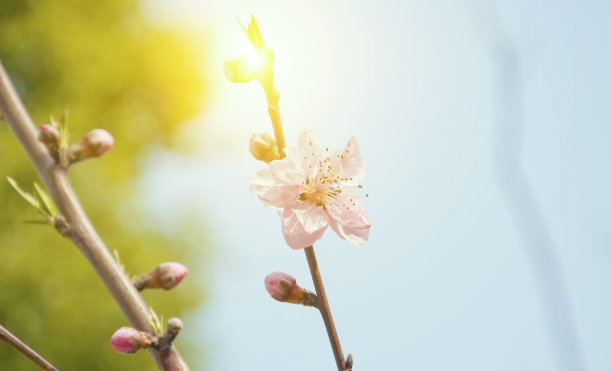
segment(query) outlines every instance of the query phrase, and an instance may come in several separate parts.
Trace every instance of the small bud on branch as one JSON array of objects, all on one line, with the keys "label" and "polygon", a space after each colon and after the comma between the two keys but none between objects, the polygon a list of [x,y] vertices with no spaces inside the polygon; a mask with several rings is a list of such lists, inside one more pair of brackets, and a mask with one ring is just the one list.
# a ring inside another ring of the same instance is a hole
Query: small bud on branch
[{"label": "small bud on branch", "polygon": [[248,62],[248,57],[244,56],[237,57],[239,58],[226,61],[224,64],[224,72],[227,78],[230,82],[239,83],[246,83],[251,81],[257,78],[257,72],[255,66],[250,66]]},{"label": "small bud on branch", "polygon": [[113,334],[110,340],[111,347],[117,352],[129,354],[134,353],[140,349],[146,348],[154,343],[156,339],[154,335],[128,327],[122,327]]},{"label": "small bud on branch", "polygon": [[146,288],[161,288],[165,290],[170,290],[178,285],[188,273],[188,268],[181,264],[176,262],[167,262],[161,264],[153,270],[137,279],[134,282],[135,287],[140,291]]},{"label": "small bud on branch", "polygon": [[354,361],[353,358],[352,354],[349,353],[346,360],[345,365],[345,367],[347,370],[352,369]]},{"label": "small bud on branch", "polygon": [[166,326],[166,330],[160,337],[159,335],[158,344],[155,346],[159,349],[163,349],[171,346],[173,341],[179,333],[183,328],[183,322],[178,318],[172,318],[167,321]]},{"label": "small bud on branch", "polygon": [[[114,350],[120,353],[131,354],[136,352],[140,349],[151,347],[160,350],[171,347],[172,343],[183,327],[182,321],[178,318],[170,318],[166,325],[166,331],[159,333],[149,333],[128,327],[123,327],[116,331],[112,336],[109,343]],[[159,317],[155,319],[159,322]],[[153,331],[160,330],[159,328]]]},{"label": "small bud on branch", "polygon": [[60,138],[60,134],[58,130],[54,126],[47,124],[42,124],[39,129],[38,138],[41,143],[48,149],[49,153],[54,159],[57,162],[59,158]]},{"label": "small bud on branch", "polygon": [[268,163],[274,160],[277,160],[281,158],[278,147],[274,138],[268,133],[256,133],[251,136],[249,146],[249,150],[255,159]]},{"label": "small bud on branch", "polygon": [[100,157],[112,148],[114,144],[114,138],[109,132],[103,129],[95,129],[90,131],[77,143],[70,148],[70,156],[69,154],[70,163],[76,162],[91,158]]},{"label": "small bud on branch", "polygon": [[169,333],[173,333],[175,336],[182,330],[183,326],[183,325],[182,321],[178,318],[172,318],[168,320],[167,325],[167,330]]},{"label": "small bud on branch", "polygon": [[278,271],[267,275],[264,281],[266,289],[272,298],[273,298],[277,301],[316,307],[317,305],[317,299],[316,294],[301,288],[296,283],[296,279],[286,273]]}]

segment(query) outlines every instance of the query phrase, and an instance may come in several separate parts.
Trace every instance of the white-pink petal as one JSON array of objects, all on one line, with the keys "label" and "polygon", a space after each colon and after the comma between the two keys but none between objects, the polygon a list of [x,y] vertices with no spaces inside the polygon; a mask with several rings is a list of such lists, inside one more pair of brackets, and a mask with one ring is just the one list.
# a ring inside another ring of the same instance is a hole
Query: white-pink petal
[{"label": "white-pink petal", "polygon": [[318,164],[324,155],[322,146],[316,138],[316,133],[312,130],[305,130],[298,136],[297,147],[297,151],[299,156],[301,167],[308,179],[314,179],[318,168]]},{"label": "white-pink petal", "polygon": [[356,245],[363,245],[367,241],[369,237],[370,227],[364,228],[352,228],[348,226],[341,224],[334,220],[330,219],[329,224],[332,229],[341,237],[346,240]]},{"label": "white-pink petal", "polygon": [[329,214],[329,225],[343,238],[355,244],[360,245],[366,242],[369,236],[369,232],[371,225],[369,218],[359,199],[355,196],[348,194],[341,194],[328,201],[326,204],[327,213]]},{"label": "white-pink petal", "polygon": [[326,203],[326,208],[328,213],[331,218],[342,224],[357,228],[369,228],[371,224],[366,212],[358,196],[343,193],[329,199]]},{"label": "white-pink petal", "polygon": [[254,174],[249,180],[249,190],[266,205],[281,209],[289,202],[296,199],[301,190],[304,177],[304,173],[296,163],[297,160],[295,151],[288,151],[287,156],[283,159],[270,162],[268,167]]},{"label": "white-pink petal", "polygon": [[360,149],[359,145],[355,137],[350,137],[343,151],[337,150],[332,153],[331,162],[332,171],[341,178],[345,178],[348,180],[341,180],[344,186],[353,188],[358,186],[365,179],[365,174],[362,168]]},{"label": "white-pink petal", "polygon": [[310,202],[296,200],[296,201],[289,204],[279,213],[281,217],[283,235],[289,246],[294,249],[299,249],[307,247],[311,245],[322,237],[324,232],[328,226],[328,218],[327,214],[322,207],[318,207]]},{"label": "white-pink petal", "polygon": [[299,153],[303,155],[314,152],[316,156],[322,154],[322,146],[318,141],[316,137],[316,133],[312,130],[304,130],[299,134],[297,142],[297,148]]}]

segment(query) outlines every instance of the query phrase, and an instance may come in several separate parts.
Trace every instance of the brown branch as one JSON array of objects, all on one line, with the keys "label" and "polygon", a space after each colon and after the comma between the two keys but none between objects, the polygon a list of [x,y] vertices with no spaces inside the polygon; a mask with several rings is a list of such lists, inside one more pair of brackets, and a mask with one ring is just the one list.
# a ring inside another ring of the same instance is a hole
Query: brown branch
[{"label": "brown branch", "polygon": [[280,115],[279,101],[280,95],[274,85],[273,60],[273,55],[271,50],[266,51],[266,60],[267,68],[265,68],[266,73],[264,75],[259,81],[265,93],[268,104],[268,111],[273,128],[275,137],[281,158],[285,158],[284,148],[286,144],[285,143],[284,135]]},{"label": "brown branch", "polygon": [[0,326],[0,339],[4,341],[15,349],[20,352],[34,363],[43,370],[48,371],[59,371],[55,367],[36,352],[14,335],[1,325]]},{"label": "brown branch", "polygon": [[328,301],[326,295],[322,279],[316,258],[313,246],[309,246],[304,249],[315,288],[317,296],[317,306],[322,316],[333,352],[336,363],[339,371],[352,371],[352,356],[349,355],[351,362],[345,361],[339,338],[336,330]]},{"label": "brown branch", "polygon": [[[147,305],[114,259],[93,227],[83,209],[72,187],[65,167],[57,164],[49,155],[46,149],[38,140],[35,126],[22,103],[1,63],[0,64],[0,108],[6,121],[26,152],[58,209],[68,224],[67,236],[79,249],[102,281],[132,327],[142,331],[152,332],[151,328],[147,321],[148,315]],[[176,349],[172,347],[161,352],[151,348],[147,349],[160,370],[184,371],[189,369]]]}]

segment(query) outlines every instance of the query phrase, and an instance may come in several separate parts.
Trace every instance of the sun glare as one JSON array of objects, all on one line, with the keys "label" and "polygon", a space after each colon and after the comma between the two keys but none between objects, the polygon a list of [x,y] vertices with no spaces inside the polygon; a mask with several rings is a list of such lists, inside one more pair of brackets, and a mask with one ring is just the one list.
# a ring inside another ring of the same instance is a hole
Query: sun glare
[{"label": "sun glare", "polygon": [[262,69],[263,63],[263,58],[262,54],[257,52],[252,48],[248,48],[245,52],[245,57],[246,55],[245,61],[249,68],[254,71],[258,71]]}]

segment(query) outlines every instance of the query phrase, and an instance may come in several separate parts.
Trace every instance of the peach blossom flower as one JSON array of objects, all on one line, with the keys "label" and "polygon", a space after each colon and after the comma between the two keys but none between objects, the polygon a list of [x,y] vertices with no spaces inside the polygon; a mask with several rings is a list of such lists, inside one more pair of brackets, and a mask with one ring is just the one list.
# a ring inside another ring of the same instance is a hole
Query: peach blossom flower
[{"label": "peach blossom flower", "polygon": [[361,245],[367,241],[371,225],[365,210],[361,205],[360,197],[353,193],[365,176],[361,166],[361,157],[358,143],[354,137],[350,138],[344,150],[329,151],[318,143],[312,130],[306,130],[299,135],[297,147],[285,148],[286,158],[269,162],[268,167],[253,175],[249,180],[251,192],[266,205],[277,209],[281,218],[283,235],[289,246],[295,250],[310,246],[321,237],[329,225],[341,237],[354,244]]}]

